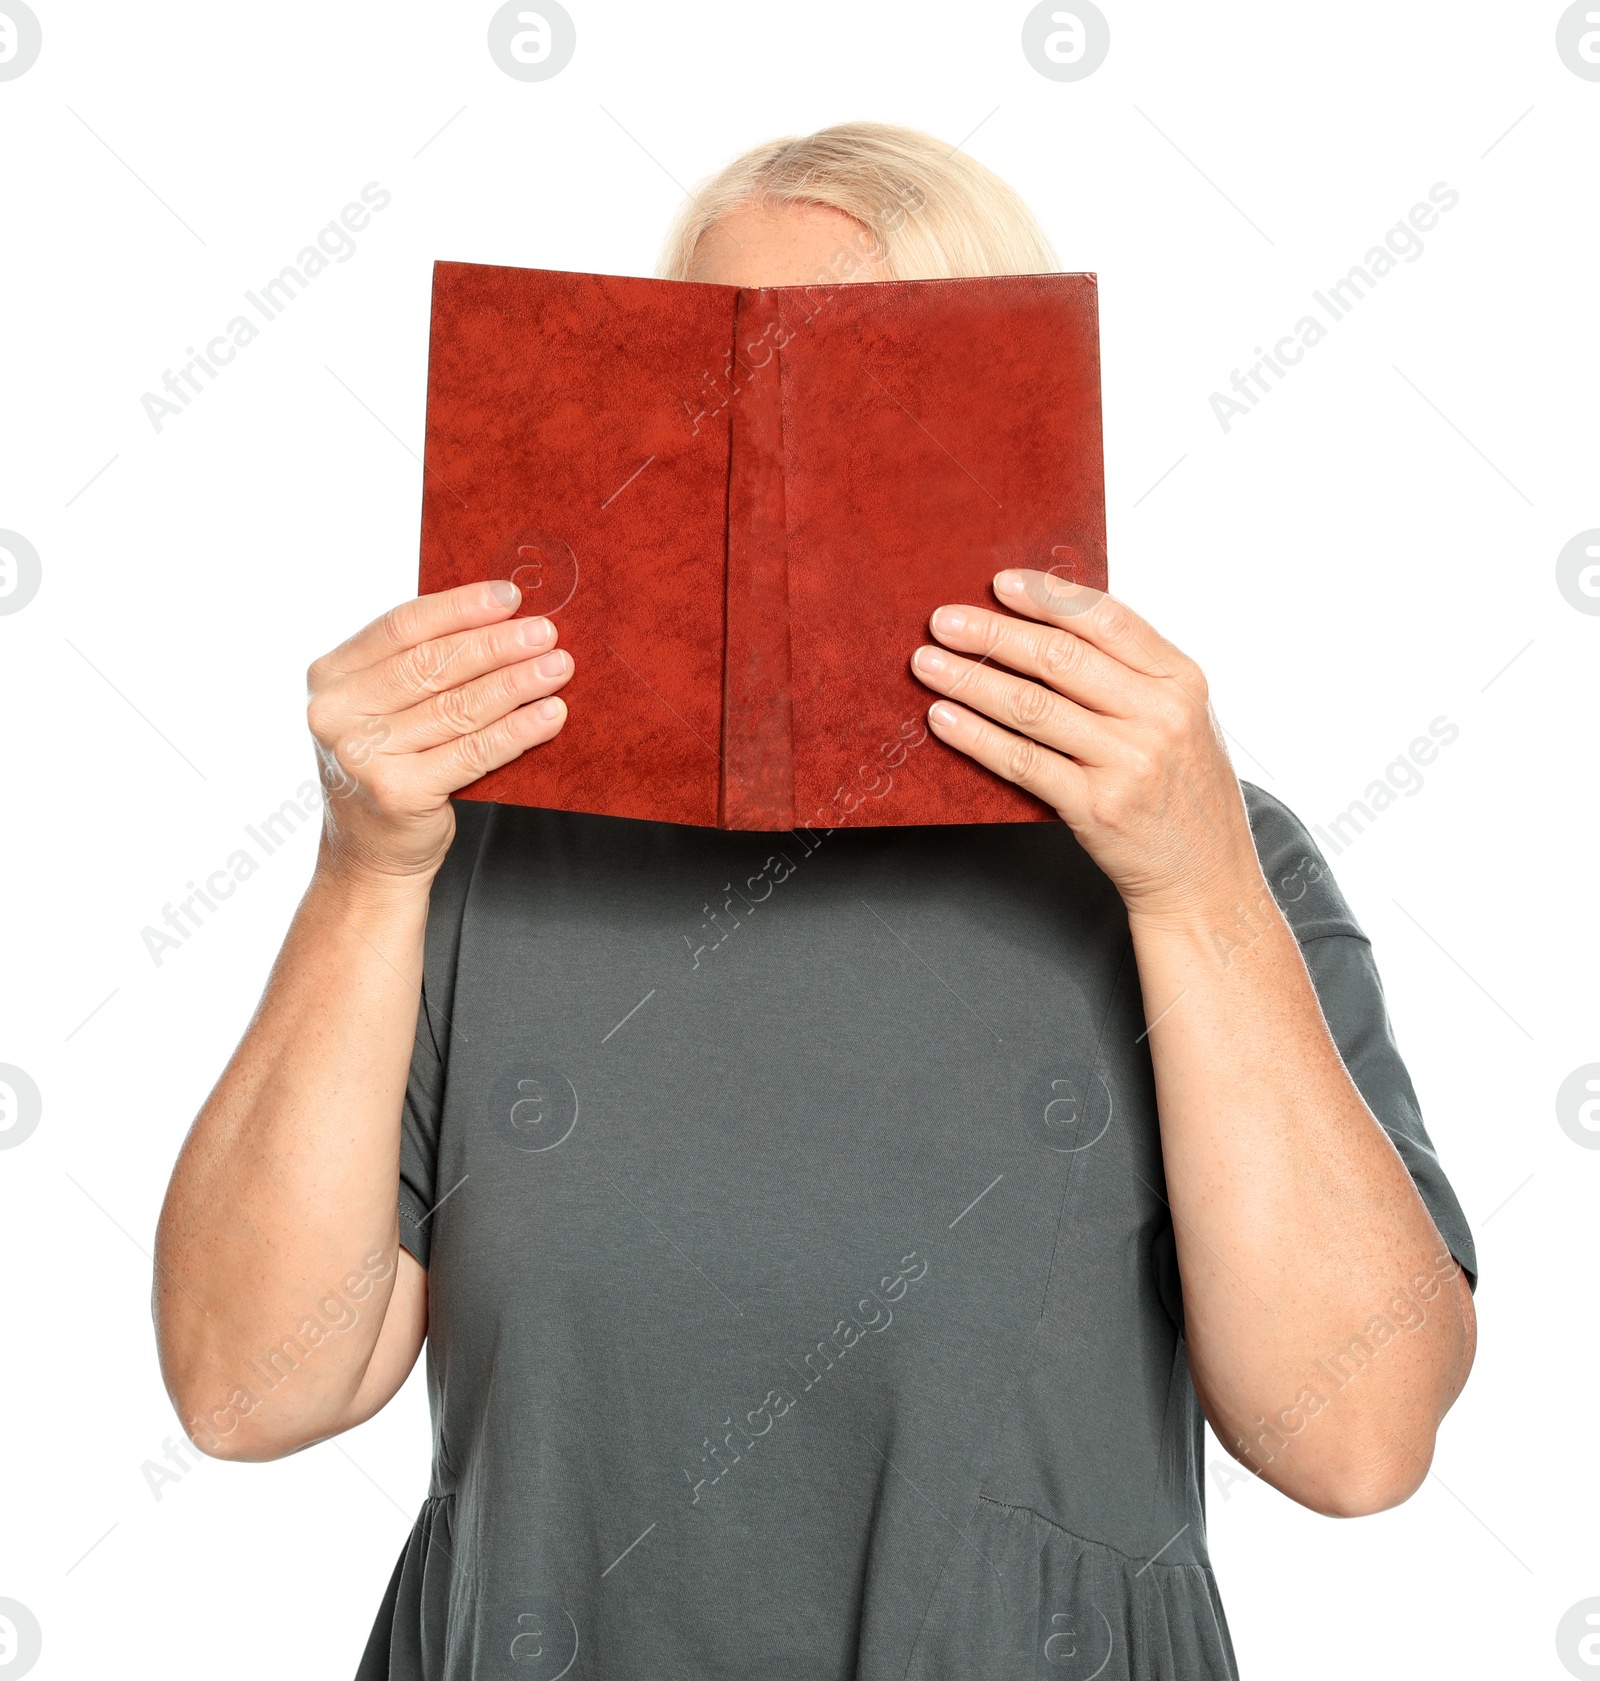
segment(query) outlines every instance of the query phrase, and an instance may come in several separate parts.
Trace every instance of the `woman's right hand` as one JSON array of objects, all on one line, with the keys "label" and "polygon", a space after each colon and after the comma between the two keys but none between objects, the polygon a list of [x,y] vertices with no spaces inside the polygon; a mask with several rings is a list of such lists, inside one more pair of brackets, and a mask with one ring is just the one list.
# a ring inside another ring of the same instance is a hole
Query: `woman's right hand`
[{"label": "woman's right hand", "polygon": [[[430,885],[456,831],[449,794],[559,732],[567,711],[555,694],[574,669],[545,618],[513,619],[522,596],[509,582],[482,582],[404,602],[310,667],[308,719],[323,770],[324,827],[317,865],[252,1020],[181,1149],[158,1226],[154,1308],[163,1378],[193,1441],[218,1458],[279,1458],[365,1421],[399,1389],[424,1342],[428,1305],[426,1271],[398,1241],[400,1131],[421,1000]],[[337,1281],[354,1277],[364,1308],[313,1356],[286,1334]],[[283,1350],[293,1378],[257,1395],[254,1363],[263,1348]]]},{"label": "woman's right hand", "polygon": [[572,676],[573,658],[556,646],[556,629],[547,618],[511,618],[522,597],[514,584],[500,581],[469,585],[403,602],[310,666],[308,720],[320,761],[325,816],[319,869],[356,879],[432,878],[455,835],[450,794],[557,734],[566,720],[566,704],[554,695]]}]

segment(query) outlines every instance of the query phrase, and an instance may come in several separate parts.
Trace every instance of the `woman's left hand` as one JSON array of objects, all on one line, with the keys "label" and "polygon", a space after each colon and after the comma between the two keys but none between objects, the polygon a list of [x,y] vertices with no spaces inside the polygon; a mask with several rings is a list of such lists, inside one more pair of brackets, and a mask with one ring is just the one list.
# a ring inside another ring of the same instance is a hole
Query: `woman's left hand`
[{"label": "woman's left hand", "polygon": [[[939,738],[1051,804],[1120,891],[1128,910],[1157,1099],[1163,1167],[1182,1282],[1187,1359],[1198,1397],[1218,1438],[1264,1478],[1312,1509],[1342,1516],[1381,1510],[1409,1496],[1426,1475],[1439,1422],[1467,1378],[1476,1333],[1470,1292],[1400,1156],[1341,1061],[1298,942],[1267,890],[1240,790],[1196,665],[1118,600],[1033,570],[997,574],[995,595],[1020,618],[966,605],[940,607],[930,622],[941,647],[918,648],[912,669],[943,698],[929,709],[929,726]],[[1454,1273],[1455,1283],[1414,1335],[1392,1341],[1385,1365],[1316,1416],[1281,1409],[1289,1395],[1319,1394],[1329,1368],[1313,1364],[1313,1351],[1349,1345],[1352,1330],[1418,1280]],[[1253,915],[1250,936],[1218,945],[1217,932],[1239,928],[1238,909]]]},{"label": "woman's left hand", "polygon": [[969,605],[942,605],[929,622],[942,647],[922,646],[912,658],[918,679],[944,697],[929,710],[930,728],[940,739],[1053,806],[1122,895],[1130,913],[1157,919],[1191,917],[1257,894],[1261,878],[1245,806],[1198,665],[1112,596],[1035,571],[1007,570],[994,577],[995,596],[1021,618]]}]

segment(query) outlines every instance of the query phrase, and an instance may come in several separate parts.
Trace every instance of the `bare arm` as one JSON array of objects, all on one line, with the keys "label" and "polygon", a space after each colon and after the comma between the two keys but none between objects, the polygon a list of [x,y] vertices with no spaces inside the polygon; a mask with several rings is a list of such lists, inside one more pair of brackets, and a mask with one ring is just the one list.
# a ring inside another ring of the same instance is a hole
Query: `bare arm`
[{"label": "bare arm", "polygon": [[380,1409],[409,1374],[426,1333],[426,1273],[397,1242],[400,1122],[418,1009],[429,890],[455,830],[448,794],[559,731],[565,704],[551,697],[572,672],[547,620],[511,619],[518,597],[511,585],[475,585],[404,604],[311,667],[309,719],[324,769],[325,823],[316,867],[252,1022],[182,1146],[158,1225],[153,1305],[163,1376],[186,1429],[202,1451],[235,1459],[272,1459],[354,1426]]},{"label": "bare arm", "polygon": [[[913,663],[924,683],[964,704],[935,703],[928,717],[936,735],[1051,803],[1124,896],[1150,1025],[1165,1171],[1182,1278],[1190,1369],[1206,1416],[1229,1449],[1298,1502],[1334,1516],[1374,1511],[1406,1499],[1426,1475],[1439,1422],[1466,1381],[1476,1330],[1470,1293],[1398,1154],[1345,1070],[1296,943],[1262,876],[1245,809],[1196,665],[1120,602],[1032,571],[999,574],[995,591],[1024,621],[972,607],[940,608],[931,625],[944,648],[920,648]],[[1242,908],[1256,937],[1218,941],[1238,928]]]},{"label": "bare arm", "polygon": [[[1476,1323],[1467,1281],[1439,1235],[1399,1155],[1351,1080],[1325,1022],[1299,947],[1260,874],[1242,861],[1238,876],[1213,902],[1177,918],[1133,918],[1134,945],[1149,1016],[1167,1182],[1178,1246],[1191,1371],[1206,1414],[1226,1447],[1263,1477],[1304,1504],[1331,1515],[1358,1515],[1395,1504],[1414,1491],[1428,1471],[1438,1423],[1467,1380]],[[1255,936],[1238,942],[1237,908],[1248,907]]]}]

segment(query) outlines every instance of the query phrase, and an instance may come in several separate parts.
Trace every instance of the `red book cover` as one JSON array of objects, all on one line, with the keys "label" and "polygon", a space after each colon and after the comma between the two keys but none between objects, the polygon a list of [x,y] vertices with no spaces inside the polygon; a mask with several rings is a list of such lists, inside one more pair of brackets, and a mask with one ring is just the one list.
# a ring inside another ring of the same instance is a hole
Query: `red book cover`
[{"label": "red book cover", "polygon": [[1093,275],[1063,274],[757,288],[439,262],[434,269],[419,586],[424,593],[505,576],[523,588],[521,613],[551,616],[575,662],[562,733],[460,791],[462,798],[737,829],[1050,820],[1052,810],[932,737],[924,720],[932,698],[908,664],[936,606],[953,601],[998,608],[989,583],[1000,568],[1023,565],[1104,589],[1106,565],[1096,286]]}]

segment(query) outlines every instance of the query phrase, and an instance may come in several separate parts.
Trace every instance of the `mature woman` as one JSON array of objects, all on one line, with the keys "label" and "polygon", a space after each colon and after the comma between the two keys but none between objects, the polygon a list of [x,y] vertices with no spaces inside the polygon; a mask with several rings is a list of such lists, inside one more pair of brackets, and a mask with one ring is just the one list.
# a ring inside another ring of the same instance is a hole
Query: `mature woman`
[{"label": "mature woman", "polygon": [[[317,867],[256,1016],[184,1145],[161,1220],[156,1309],[165,1379],[193,1440],[213,1455],[269,1460],[371,1418],[400,1387],[426,1338],[435,1445],[432,1487],[381,1608],[361,1677],[826,1678],[1233,1677],[1235,1665],[1204,1545],[1201,1413],[1240,1460],[1295,1501],[1330,1515],[1377,1512],[1414,1491],[1473,1356],[1472,1239],[1422,1126],[1365,938],[1300,822],[1232,771],[1198,666],[1119,600],[1003,571],[995,599],[940,606],[914,662],[934,738],[1047,800],[1061,823],[858,829],[778,837],[452,801],[450,793],[561,731],[573,658],[501,581],[402,604],[311,666],[309,722],[332,783]],[[916,134],[863,123],[758,148],[696,195],[668,246],[666,277],[747,285],[1038,272],[1057,264],[1023,204],[974,161]],[[690,970],[681,952],[710,892],[782,855],[785,885],[715,958]]]}]

